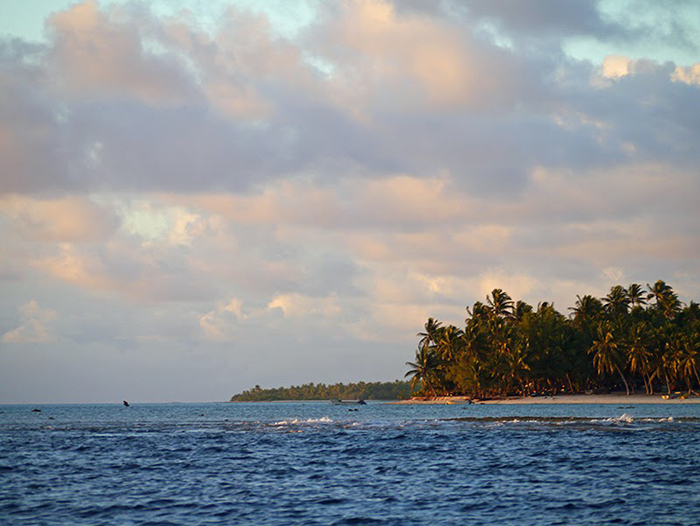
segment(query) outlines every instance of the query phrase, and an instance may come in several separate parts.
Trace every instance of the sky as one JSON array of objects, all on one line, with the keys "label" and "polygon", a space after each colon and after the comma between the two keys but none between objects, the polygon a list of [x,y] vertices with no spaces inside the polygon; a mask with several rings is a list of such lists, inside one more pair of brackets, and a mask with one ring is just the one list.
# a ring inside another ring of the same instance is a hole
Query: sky
[{"label": "sky", "polygon": [[130,1],[5,0],[0,6],[0,403],[24,403],[220,401],[257,384],[268,387],[316,382],[389,381],[403,377],[427,318],[463,326],[466,309],[496,287],[533,305],[548,300],[565,315],[581,294],[605,295],[612,285],[666,280],[686,303],[700,297],[700,4],[692,0],[520,0],[427,1],[421,0]]}]

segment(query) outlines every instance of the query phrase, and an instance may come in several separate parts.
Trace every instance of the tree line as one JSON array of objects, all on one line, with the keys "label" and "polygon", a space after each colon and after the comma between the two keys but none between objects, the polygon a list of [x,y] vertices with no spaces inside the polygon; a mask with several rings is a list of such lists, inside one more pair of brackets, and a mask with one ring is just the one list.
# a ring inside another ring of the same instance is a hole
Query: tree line
[{"label": "tree line", "polygon": [[310,383],[299,386],[283,387],[264,389],[258,385],[231,397],[231,402],[271,401],[292,400],[318,400],[341,399],[388,400],[396,400],[408,398],[411,390],[410,382],[397,380],[393,382],[363,382],[343,384],[339,383],[327,385],[323,383]]},{"label": "tree line", "polygon": [[571,392],[623,390],[628,394],[642,391],[646,393],[700,390],[700,306],[694,302],[684,306],[671,286],[660,280],[645,287],[635,283],[628,286],[614,285],[605,297],[579,296],[567,316],[558,312],[550,302],[541,302],[535,307],[522,301],[515,301],[502,289],[494,289],[486,298],[486,304],[478,301],[468,310],[464,328],[444,324],[431,317],[426,322],[412,362],[406,362],[412,389],[418,389],[416,394],[425,396],[463,395],[477,398]]}]

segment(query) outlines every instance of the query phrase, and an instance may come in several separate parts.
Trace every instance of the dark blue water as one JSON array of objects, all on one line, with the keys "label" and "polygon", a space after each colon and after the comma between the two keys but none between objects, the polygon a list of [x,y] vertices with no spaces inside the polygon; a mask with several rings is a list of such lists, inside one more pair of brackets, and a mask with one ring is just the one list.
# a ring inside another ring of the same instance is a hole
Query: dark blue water
[{"label": "dark blue water", "polygon": [[0,525],[171,525],[224,524],[326,525],[501,524],[526,525],[565,524],[700,524],[700,405],[576,406],[410,406],[371,404],[356,411],[325,403],[199,404],[110,405],[0,406]]}]

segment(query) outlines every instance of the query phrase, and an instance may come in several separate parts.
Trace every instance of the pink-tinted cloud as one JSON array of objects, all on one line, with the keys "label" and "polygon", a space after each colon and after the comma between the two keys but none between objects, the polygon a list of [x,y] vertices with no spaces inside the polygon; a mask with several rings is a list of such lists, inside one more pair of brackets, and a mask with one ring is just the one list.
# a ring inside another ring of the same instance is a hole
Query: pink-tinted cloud
[{"label": "pink-tinted cloud", "polygon": [[114,211],[98,205],[88,199],[72,196],[55,199],[40,199],[19,195],[0,196],[0,216],[13,223],[16,234],[26,239],[48,242],[84,242],[107,241],[116,230],[118,223],[118,219]]},{"label": "pink-tinted cloud", "polygon": [[84,98],[119,98],[128,96],[156,106],[180,103],[194,92],[184,66],[175,54],[149,49],[149,41],[153,40],[158,23],[152,19],[148,10],[127,6],[122,7],[115,5],[102,9],[95,0],[90,0],[75,5],[66,11],[55,13],[47,21],[47,30],[51,38],[52,46],[48,56],[52,78],[59,89],[64,89],[72,96]]},{"label": "pink-tinted cloud", "polygon": [[50,332],[49,324],[58,315],[55,311],[51,309],[41,307],[36,300],[30,300],[29,302],[19,307],[19,325],[3,334],[2,341],[6,343],[20,344],[25,343],[33,344],[38,343],[49,343],[53,341],[54,337]]}]

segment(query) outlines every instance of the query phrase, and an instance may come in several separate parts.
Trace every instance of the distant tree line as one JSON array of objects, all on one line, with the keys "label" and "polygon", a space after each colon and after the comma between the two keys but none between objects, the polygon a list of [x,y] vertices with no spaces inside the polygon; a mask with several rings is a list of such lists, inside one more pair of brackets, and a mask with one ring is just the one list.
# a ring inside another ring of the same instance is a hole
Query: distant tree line
[{"label": "distant tree line", "polygon": [[310,383],[299,386],[283,387],[264,389],[257,385],[250,389],[231,397],[231,402],[268,401],[299,400],[361,399],[368,400],[396,400],[408,398],[411,390],[410,382],[397,380],[393,382],[362,382],[345,384],[339,383],[327,385],[323,383]]},{"label": "distant tree line", "polygon": [[464,328],[448,325],[431,318],[426,321],[413,362],[406,362],[410,369],[406,374],[418,395],[465,395],[479,398],[497,396],[543,393],[623,390],[627,393],[642,391],[647,393],[700,390],[700,309],[698,303],[682,304],[671,286],[660,280],[645,288],[635,283],[628,286],[614,285],[605,297],[579,296],[568,316],[560,314],[550,302],[543,302],[534,307],[522,301],[515,302],[502,289],[495,289],[486,298],[486,303],[476,302],[467,312]]}]

